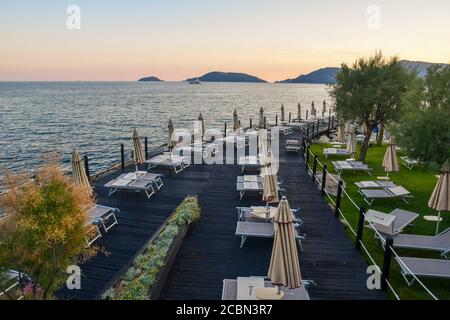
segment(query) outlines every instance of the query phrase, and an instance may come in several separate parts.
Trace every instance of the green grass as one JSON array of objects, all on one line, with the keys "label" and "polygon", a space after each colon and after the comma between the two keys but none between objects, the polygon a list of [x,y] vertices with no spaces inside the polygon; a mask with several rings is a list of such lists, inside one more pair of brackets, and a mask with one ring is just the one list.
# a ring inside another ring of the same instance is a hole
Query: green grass
[{"label": "green grass", "polygon": [[[436,215],[436,212],[428,208],[427,203],[437,181],[435,176],[438,172],[417,165],[412,171],[401,165],[399,172],[390,174],[391,181],[408,189],[413,195],[408,204],[398,199],[376,200],[369,208],[388,213],[396,208],[400,208],[418,213],[420,217],[416,220],[414,227],[409,227],[403,232],[424,235],[434,235],[436,224],[423,219],[423,215]],[[354,183],[358,181],[375,180],[377,176],[386,176],[381,164],[387,146],[370,146],[365,162],[373,170],[371,178],[364,172],[345,172],[341,175],[346,184],[346,191],[358,206],[366,208],[369,206],[363,200],[362,196],[358,193],[358,189]],[[409,287],[401,276],[397,263],[393,260],[391,268],[390,282],[401,299],[432,299],[417,282]],[[363,242],[377,264],[381,267],[384,253],[380,241],[374,238],[374,231],[364,227]],[[422,282],[440,299],[450,299],[450,280],[420,278]],[[356,231],[358,220],[358,209],[344,196],[341,203],[341,209],[352,228]],[[338,160],[344,160],[345,156],[333,156],[325,159],[322,149],[330,145],[318,144],[312,144],[311,151],[317,155],[320,163],[327,164],[330,172],[335,172],[331,161]],[[440,259],[440,254],[421,250],[395,249],[400,256],[422,257]],[[440,226],[440,232],[450,227],[450,215],[443,213],[444,220]],[[347,226],[347,231],[352,240],[356,239]],[[372,264],[366,255],[367,263]],[[310,164],[312,167],[312,157],[310,157]],[[403,154],[398,152],[399,157]],[[391,298],[395,297],[390,293]]]}]

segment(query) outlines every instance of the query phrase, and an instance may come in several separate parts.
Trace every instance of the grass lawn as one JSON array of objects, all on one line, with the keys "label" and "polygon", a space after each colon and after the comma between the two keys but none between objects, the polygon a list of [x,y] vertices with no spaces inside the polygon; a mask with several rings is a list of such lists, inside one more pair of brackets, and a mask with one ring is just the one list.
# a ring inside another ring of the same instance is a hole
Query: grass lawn
[{"label": "grass lawn", "polygon": [[[403,232],[424,235],[434,235],[436,224],[423,219],[423,215],[434,215],[438,213],[428,208],[427,204],[438,179],[434,176],[440,173],[429,170],[417,165],[412,171],[401,165],[399,172],[390,174],[391,181],[408,189],[413,195],[408,204],[398,199],[376,200],[369,208],[388,213],[394,209],[399,208],[418,213],[420,217],[416,220],[414,227],[409,227]],[[371,146],[368,151],[366,163],[373,170],[371,178],[364,172],[344,172],[342,176],[346,185],[346,191],[359,206],[366,208],[369,207],[358,192],[355,182],[369,180],[376,180],[376,176],[386,176],[381,164],[387,146]],[[431,298],[419,284],[415,283],[409,288],[400,274],[398,265],[394,259],[392,260],[390,282],[401,299],[427,299]],[[381,269],[384,252],[379,241],[374,238],[374,232],[368,228],[364,228],[363,242]],[[450,280],[426,278],[421,278],[424,284],[440,299],[450,299]],[[350,225],[356,230],[358,221],[358,212],[354,205],[344,196],[341,203],[341,209]],[[331,161],[338,160],[344,160],[346,156],[332,156],[325,159],[322,149],[330,145],[318,144],[312,144],[311,150],[318,158],[321,163],[326,163],[330,172],[335,172]],[[441,259],[440,254],[435,252],[400,249],[395,250],[400,256],[432,258]],[[450,227],[450,215],[444,211],[441,216],[445,219],[440,226],[440,232]],[[348,234],[354,241],[354,236],[347,227]],[[312,157],[310,157],[310,165],[312,166]],[[372,264],[367,257],[368,264]],[[403,154],[398,152],[399,157]],[[395,297],[390,295],[391,299]]]}]

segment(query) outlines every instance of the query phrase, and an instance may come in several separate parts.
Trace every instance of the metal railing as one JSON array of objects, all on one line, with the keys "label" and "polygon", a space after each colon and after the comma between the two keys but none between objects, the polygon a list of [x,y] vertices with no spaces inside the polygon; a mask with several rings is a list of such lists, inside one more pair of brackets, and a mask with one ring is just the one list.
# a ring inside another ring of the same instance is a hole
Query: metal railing
[{"label": "metal railing", "polygon": [[[438,300],[437,296],[419,279],[401,259],[398,253],[394,250],[392,237],[383,237],[371,221],[365,218],[366,210],[358,205],[354,199],[350,196],[345,187],[342,179],[338,180],[329,171],[326,164],[324,164],[319,160],[317,155],[312,152],[310,146],[309,141],[317,137],[319,133],[313,123],[312,130],[308,126],[304,132],[306,132],[302,142],[303,150],[303,155],[305,162],[305,169],[311,176],[312,181],[316,183],[320,188],[320,192],[324,197],[334,208],[336,218],[340,218],[350,232],[355,238],[355,248],[365,254],[370,262],[377,268],[382,280],[381,287],[385,292],[390,291],[398,301],[401,298],[389,280],[390,268],[392,261],[392,253],[403,269],[412,279],[410,283],[414,281],[425,290],[425,291],[433,300]],[[371,230],[375,233],[375,238],[380,240],[384,251],[384,255],[381,268],[375,260],[373,256],[363,241],[363,231],[365,227]],[[355,208],[359,215],[357,229],[354,228],[341,208],[342,199],[348,200],[351,206]],[[336,195],[330,194],[326,184],[327,176],[338,185]],[[332,127],[328,126],[328,133]],[[317,173],[321,171],[321,177]],[[310,163],[312,158],[312,165]]]}]

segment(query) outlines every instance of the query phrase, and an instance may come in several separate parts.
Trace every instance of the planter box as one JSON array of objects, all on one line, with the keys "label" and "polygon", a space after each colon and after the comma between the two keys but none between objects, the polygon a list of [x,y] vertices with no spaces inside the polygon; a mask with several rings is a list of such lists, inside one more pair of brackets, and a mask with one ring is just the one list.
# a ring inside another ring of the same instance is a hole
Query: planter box
[{"label": "planter box", "polygon": [[148,293],[148,297],[152,300],[158,300],[161,292],[164,286],[168,276],[172,268],[174,262],[179,250],[181,247],[188,230],[189,230],[190,224],[186,224],[179,227],[179,231],[177,236],[174,239],[168,252],[166,256],[164,265],[158,273],[157,275],[155,284],[150,289]]}]

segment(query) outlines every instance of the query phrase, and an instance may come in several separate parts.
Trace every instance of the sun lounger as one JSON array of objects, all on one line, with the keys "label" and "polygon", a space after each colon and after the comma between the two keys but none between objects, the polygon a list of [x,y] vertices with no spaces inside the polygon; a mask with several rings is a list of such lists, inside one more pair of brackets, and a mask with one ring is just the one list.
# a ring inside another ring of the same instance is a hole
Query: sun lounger
[{"label": "sun lounger", "polygon": [[360,189],[379,189],[397,187],[392,181],[383,181],[379,180],[381,181],[365,181],[355,182],[355,185]]},{"label": "sun lounger", "polygon": [[263,191],[264,187],[262,180],[259,180],[255,182],[251,181],[242,181],[242,182],[238,180],[237,184],[236,185],[236,189],[240,194],[240,199],[242,200],[246,192],[250,192],[255,193],[255,192],[259,193]]},{"label": "sun lounger", "polygon": [[353,161],[355,160],[350,161],[344,160],[346,161],[332,161],[332,163],[338,175],[340,175],[345,171],[354,171],[352,172],[360,171],[367,172],[368,175],[371,176],[371,171],[373,170],[363,163],[359,161]]},{"label": "sun lounger", "polygon": [[90,220],[92,223],[101,225],[104,231],[107,232],[115,225],[119,224],[118,223],[116,216],[120,211],[119,209],[105,206],[96,204],[93,208],[89,210]]},{"label": "sun lounger", "polygon": [[118,179],[120,179],[139,180],[137,179],[143,180],[152,181],[158,190],[159,190],[163,187],[163,183],[162,179],[163,175],[162,174],[154,173],[149,173],[146,171],[139,171],[135,172],[131,172],[126,174],[119,175]]},{"label": "sun lounger", "polygon": [[[248,237],[259,238],[274,238],[274,227],[273,223],[252,222],[248,222],[238,221],[237,224],[235,235],[241,237],[241,243],[240,248],[243,247]],[[303,251],[301,240],[303,240],[305,237],[297,234],[296,238],[298,242],[300,250]]]},{"label": "sun lounger", "polygon": [[423,258],[403,257],[396,257],[396,260],[399,265],[401,269],[401,273],[405,280],[408,284],[410,286],[414,283],[415,279],[413,275],[417,277],[426,277],[437,278],[450,279],[450,260],[428,259]]},{"label": "sun lounger", "polygon": [[141,191],[145,192],[148,199],[156,193],[154,186],[154,182],[151,180],[146,180],[140,179],[136,180],[128,179],[118,178],[110,181],[103,186],[110,188],[108,196],[110,196],[119,190]]},{"label": "sun lounger", "polygon": [[[237,216],[239,221],[256,222],[270,222],[275,215],[277,207],[269,206],[270,213],[268,215],[267,206],[253,206],[251,207],[236,207],[237,211]],[[296,223],[296,227],[299,227],[304,222],[300,219],[295,216],[300,212],[300,208],[291,208],[291,211],[294,217],[294,222]]]},{"label": "sun lounger", "polygon": [[410,170],[412,170],[413,169],[415,165],[419,164],[420,162],[417,160],[412,159],[407,156],[402,156],[401,158],[400,156],[401,162],[402,164]]},{"label": "sun lounger", "polygon": [[416,249],[434,251],[440,252],[443,257],[447,257],[450,252],[450,227],[448,229],[435,236],[429,236],[409,234],[399,234],[393,237],[393,244],[394,248]]},{"label": "sun lounger", "polygon": [[14,289],[20,285],[20,282],[21,276],[19,272],[13,270],[9,270],[6,274],[5,280],[2,284],[3,292],[1,288],[0,291],[0,297]]},{"label": "sun lounger", "polygon": [[[259,277],[250,277],[250,279],[254,278],[257,279],[249,284],[245,284],[245,287],[238,288],[238,280],[234,279],[224,279],[223,281],[222,300],[256,300],[255,289],[259,287],[264,287],[271,288],[275,286],[269,281],[266,281],[262,276],[259,281]],[[281,289],[285,294],[282,300],[311,300],[305,285],[303,283],[300,288],[290,289],[283,287]],[[238,295],[238,290],[240,292]]]},{"label": "sun lounger", "polygon": [[360,189],[358,192],[364,197],[364,201],[369,204],[369,206],[373,203],[375,199],[389,199],[396,198],[400,199],[406,203],[410,203],[406,199],[412,197],[411,193],[403,187],[399,186],[392,187],[381,189]]},{"label": "sun lounger", "polygon": [[287,140],[286,143],[286,151],[289,152],[300,152],[301,148],[301,146],[300,141],[296,140]]},{"label": "sun lounger", "polygon": [[149,159],[145,163],[149,164],[148,169],[155,167],[160,167],[170,169],[177,173],[181,172],[190,165],[190,160],[185,157],[173,154],[161,154]]},{"label": "sun lounger", "polygon": [[348,156],[350,155],[346,149],[340,148],[324,148],[324,150],[323,150],[325,158],[327,158],[330,156]]},{"label": "sun lounger", "polygon": [[365,214],[365,220],[371,222],[370,227],[374,228],[379,232],[384,235],[394,236],[402,232],[407,226],[412,225],[419,216],[417,213],[412,212],[400,209],[395,209],[389,214],[374,210],[370,209]]},{"label": "sun lounger", "polygon": [[293,133],[293,129],[287,126],[274,126],[269,128],[272,131],[278,131],[282,133],[284,135],[288,135]]},{"label": "sun lounger", "polygon": [[244,157],[240,157],[238,163],[241,167],[241,172],[245,172],[244,171],[249,169],[254,170],[259,170],[261,166],[260,156],[246,156]]}]

